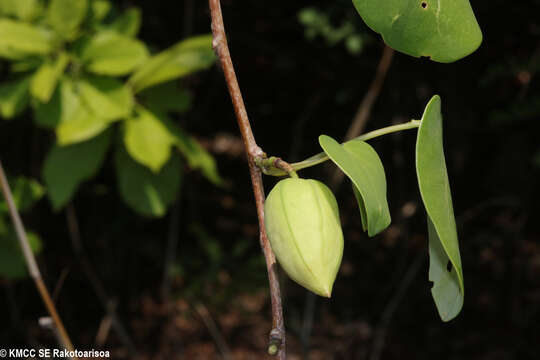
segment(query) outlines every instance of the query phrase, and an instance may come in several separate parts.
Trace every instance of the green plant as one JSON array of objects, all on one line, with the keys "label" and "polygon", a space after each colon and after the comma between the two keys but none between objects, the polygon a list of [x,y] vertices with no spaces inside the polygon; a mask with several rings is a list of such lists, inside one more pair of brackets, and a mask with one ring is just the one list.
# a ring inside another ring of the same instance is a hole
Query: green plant
[{"label": "green plant", "polygon": [[174,202],[180,186],[182,165],[181,154],[189,167],[200,170],[212,183],[221,184],[214,160],[194,138],[183,131],[170,116],[187,111],[191,105],[191,94],[178,80],[192,73],[210,67],[216,60],[211,48],[211,35],[200,35],[186,39],[152,56],[145,43],[136,38],[141,22],[141,13],[136,7],[119,12],[109,0],[51,0],[46,2],[38,0],[1,0],[0,5],[0,57],[5,60],[9,70],[6,81],[0,84],[0,117],[11,119],[31,109],[36,126],[54,131],[57,139],[45,158],[42,174],[48,197],[55,211],[63,208],[72,198],[82,183],[94,177],[100,170],[113,143],[119,192],[124,201],[135,211],[146,216],[163,216],[170,204]]},{"label": "green plant", "polygon": [[[274,176],[291,176],[294,182],[299,182],[297,171],[330,160],[351,180],[353,191],[358,203],[363,228],[371,237],[384,230],[391,222],[386,195],[386,180],[383,165],[376,152],[366,141],[393,132],[417,128],[416,157],[416,169],[418,184],[427,215],[430,260],[429,279],[433,284],[431,292],[442,321],[449,321],[459,314],[463,305],[464,293],[464,281],[451,195],[443,148],[441,98],[435,94],[427,105],[421,119],[373,131],[341,144],[329,136],[321,135],[318,140],[323,152],[298,163],[289,164],[278,157],[267,156],[255,141],[228,50],[219,0],[209,0],[215,49],[222,65],[250,164],[250,170],[259,218],[262,250],[266,258],[272,299],[273,324],[268,349],[269,353],[285,360],[285,336],[279,288],[274,265],[276,256],[289,276],[315,293],[322,293],[314,284],[327,282],[326,274],[319,271],[325,267],[317,256],[314,261],[306,261],[321,249],[338,246],[340,230],[328,236],[322,229],[310,248],[307,235],[323,223],[321,216],[334,218],[337,211],[308,210],[320,204],[294,193],[282,191],[284,181],[277,184],[264,205],[264,195],[261,173]],[[460,59],[476,50],[481,43],[482,35],[468,0],[394,0],[383,2],[372,0],[353,0],[354,5],[367,25],[380,34],[388,46],[407,54],[440,62],[451,62]],[[300,13],[300,21],[307,26],[308,36],[334,34],[326,17],[314,11]],[[282,198],[276,201],[276,192]],[[296,189],[298,194],[306,189]],[[282,200],[285,195],[291,199]]]}]

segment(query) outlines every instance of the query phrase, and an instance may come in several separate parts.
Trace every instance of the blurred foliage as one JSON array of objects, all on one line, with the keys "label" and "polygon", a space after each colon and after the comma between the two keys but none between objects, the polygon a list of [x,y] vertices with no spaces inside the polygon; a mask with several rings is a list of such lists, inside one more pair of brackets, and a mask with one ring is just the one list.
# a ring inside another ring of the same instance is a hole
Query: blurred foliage
[{"label": "blurred foliage", "polygon": [[9,72],[0,86],[0,116],[8,121],[28,110],[32,112],[36,126],[53,130],[56,135],[56,143],[52,146],[45,159],[42,172],[49,199],[55,211],[63,208],[74,196],[82,183],[94,177],[100,170],[114,142],[119,192],[124,200],[134,211],[146,216],[160,217],[165,214],[169,205],[175,201],[180,185],[182,162],[177,153],[182,154],[191,168],[198,169],[214,184],[221,184],[215,161],[195,139],[183,131],[168,115],[188,111],[192,100],[189,91],[177,81],[194,72],[206,69],[214,63],[215,59],[211,46],[211,35],[200,35],[186,39],[161,52],[152,55],[145,43],[137,38],[141,22],[141,11],[136,8],[129,8],[122,12],[116,11],[112,2],[105,0],[51,0],[46,2],[39,0],[0,0],[0,55],[7,63]]}]

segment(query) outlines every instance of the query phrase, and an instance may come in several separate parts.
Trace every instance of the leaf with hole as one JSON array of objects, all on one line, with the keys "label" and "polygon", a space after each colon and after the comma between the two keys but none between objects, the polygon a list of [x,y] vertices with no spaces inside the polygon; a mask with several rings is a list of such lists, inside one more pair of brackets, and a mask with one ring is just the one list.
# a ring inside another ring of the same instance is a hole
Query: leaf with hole
[{"label": "leaf with hole", "polygon": [[89,140],[72,145],[64,146],[55,145],[47,155],[45,159],[43,170],[43,176],[46,186],[48,192],[48,196],[55,210],[62,208],[66,203],[70,201],[74,194],[82,183],[95,175],[101,167],[111,140],[111,131],[109,130]]},{"label": "leaf with hole", "polygon": [[162,168],[159,173],[155,173],[132,159],[122,145],[116,152],[115,159],[118,185],[120,193],[125,202],[134,210],[138,213],[146,216],[157,217],[161,217],[165,215],[169,206],[176,200],[180,188],[182,171],[181,164],[178,154],[172,153],[170,159]]},{"label": "leaf with hole", "polygon": [[458,60],[472,53],[480,46],[482,39],[482,34],[470,4],[468,0],[353,0],[354,5],[362,18],[371,29],[382,35],[386,44],[396,50],[415,57],[428,57],[435,61],[447,63]]},{"label": "leaf with hole", "polygon": [[357,198],[362,218],[363,229],[367,229],[369,236],[374,236],[390,225],[391,219],[386,196],[386,179],[384,169],[381,161],[376,152],[370,145],[363,141],[357,140],[352,140],[347,142],[342,145],[330,137],[322,134],[319,138],[320,146],[332,161],[349,177],[353,184],[354,191]]},{"label": "leaf with hole", "polygon": [[152,57],[139,69],[132,75],[129,82],[136,93],[148,87],[182,77],[194,72],[208,68],[215,62],[215,55],[212,49],[212,35],[199,35],[182,41],[166,50]]},{"label": "leaf with hole", "polygon": [[[416,147],[416,166],[418,182],[422,199],[426,209],[428,220],[430,259],[429,280],[434,283],[431,291],[442,321],[448,321],[456,317],[462,308],[464,296],[464,284],[457,232],[443,147],[441,101],[439,96],[434,96],[426,106],[418,132]],[[450,271],[446,270],[449,260],[452,266]]]}]

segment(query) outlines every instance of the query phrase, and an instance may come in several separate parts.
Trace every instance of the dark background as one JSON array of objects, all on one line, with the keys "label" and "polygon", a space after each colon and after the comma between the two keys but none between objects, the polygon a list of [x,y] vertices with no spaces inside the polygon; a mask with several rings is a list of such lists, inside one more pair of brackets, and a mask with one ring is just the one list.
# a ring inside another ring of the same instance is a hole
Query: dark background
[{"label": "dark background", "polygon": [[[441,64],[396,53],[386,81],[366,127],[370,130],[419,117],[433,94],[442,95],[446,157],[457,219],[466,288],[465,305],[459,317],[449,323],[441,323],[432,299],[427,274],[427,229],[414,172],[414,130],[371,141],[383,160],[388,179],[388,197],[394,224],[373,240],[363,234],[355,200],[347,184],[337,192],[345,238],[345,254],[331,299],[314,298],[284,276],[281,280],[290,359],[537,359],[540,352],[540,233],[538,229],[540,189],[539,133],[540,107],[540,1],[488,1],[471,1],[485,38],[479,51],[453,64]],[[227,187],[216,188],[195,172],[187,172],[179,201],[164,220],[141,219],[118,200],[111,157],[98,177],[84,186],[73,203],[80,227],[85,256],[76,256],[70,240],[65,211],[54,213],[45,199],[23,220],[42,235],[46,247],[38,261],[77,349],[100,348],[112,351],[112,358],[169,359],[218,359],[229,352],[234,359],[263,359],[271,319],[264,262],[258,245],[256,219],[249,176],[230,100],[220,70],[216,67],[186,80],[195,97],[194,109],[179,120],[215,155]],[[372,79],[383,48],[381,40],[363,24],[349,1],[246,1],[224,0],[222,5],[232,55],[258,144],[268,153],[295,162],[319,152],[317,137],[323,133],[342,139]],[[119,1],[120,6],[140,6],[144,13],[141,37],[158,51],[186,36],[209,32],[210,21],[206,1],[186,0],[182,1]],[[30,279],[14,283],[0,282],[0,343],[11,346],[55,346],[54,336],[38,326],[36,319],[46,314]],[[40,178],[40,167],[51,136],[28,120],[4,125],[0,138],[1,157],[9,171]],[[308,42],[296,14],[307,5],[325,11],[336,25],[351,18],[367,42],[361,55],[351,55],[341,43],[331,47],[320,37]],[[102,327],[108,316],[84,265],[90,263],[131,339],[132,350],[113,327],[108,334]],[[164,296],[162,281],[169,238],[179,239],[171,286]],[[321,166],[303,172],[304,176],[327,181],[335,169]],[[265,178],[268,191],[276,179]]]}]

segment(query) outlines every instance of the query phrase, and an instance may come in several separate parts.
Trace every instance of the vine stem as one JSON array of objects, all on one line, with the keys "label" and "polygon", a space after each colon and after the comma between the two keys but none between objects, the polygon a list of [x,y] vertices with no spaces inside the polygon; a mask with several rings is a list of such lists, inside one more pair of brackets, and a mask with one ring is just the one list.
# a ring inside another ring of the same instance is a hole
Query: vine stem
[{"label": "vine stem", "polygon": [[221,65],[242,137],[247,157],[257,211],[260,235],[260,243],[266,262],[268,274],[272,309],[273,327],[270,333],[268,352],[272,355],[277,355],[278,359],[286,360],[285,341],[285,332],[280,289],[277,274],[277,266],[275,256],[271,248],[267,235],[264,222],[264,203],[265,197],[261,170],[255,163],[266,156],[255,140],[251,127],[231,58],[227,42],[221,7],[220,0],[209,0],[213,38],[212,44]]},{"label": "vine stem", "polygon": [[[24,226],[17,210],[9,184],[1,160],[0,162],[0,185],[2,193],[6,201],[8,208],[23,254],[28,270],[42,299],[43,302],[52,319],[65,348],[69,351],[75,351],[68,334],[58,313],[48,290],[44,282],[36,260],[30,246]],[[77,359],[75,356],[73,359]]]}]

